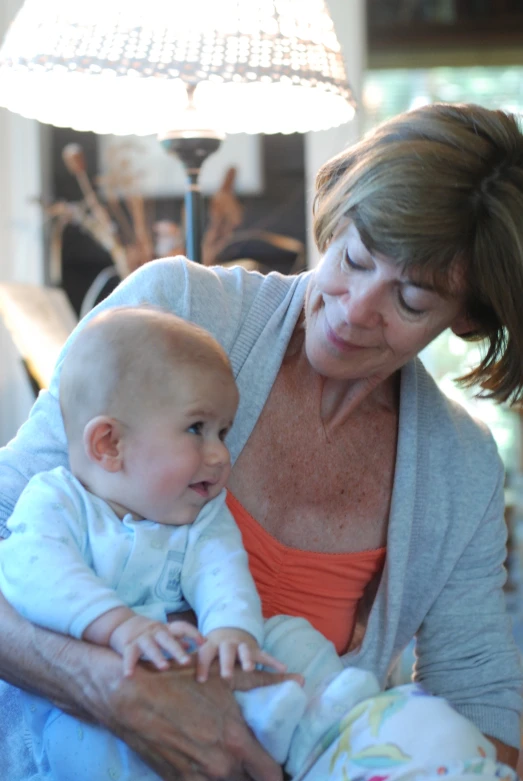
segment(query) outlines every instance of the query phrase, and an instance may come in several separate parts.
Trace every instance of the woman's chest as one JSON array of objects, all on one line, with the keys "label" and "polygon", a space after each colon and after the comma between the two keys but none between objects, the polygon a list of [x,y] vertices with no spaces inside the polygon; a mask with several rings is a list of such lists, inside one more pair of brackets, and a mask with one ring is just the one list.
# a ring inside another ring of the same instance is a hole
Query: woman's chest
[{"label": "woman's chest", "polygon": [[375,410],[370,414],[361,413],[353,417],[334,432],[324,430],[313,396],[304,394],[299,398],[273,392],[232,472],[229,488],[236,497],[265,529],[284,544],[308,550],[328,552],[358,551],[385,546],[394,473],[397,432],[397,417],[389,412]]}]

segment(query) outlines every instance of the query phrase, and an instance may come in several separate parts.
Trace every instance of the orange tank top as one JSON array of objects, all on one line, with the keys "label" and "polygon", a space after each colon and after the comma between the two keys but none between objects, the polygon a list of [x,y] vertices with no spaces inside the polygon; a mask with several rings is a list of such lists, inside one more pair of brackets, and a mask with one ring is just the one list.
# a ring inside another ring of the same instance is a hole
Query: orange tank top
[{"label": "orange tank top", "polygon": [[264,619],[281,614],[304,617],[319,631],[334,644],[338,653],[344,653],[349,646],[355,625],[357,605],[368,583],[383,567],[386,552],[385,548],[352,553],[332,553],[312,552],[289,547],[281,543],[266,531],[245,509],[232,494],[228,491],[227,504],[240,529],[249,559],[249,565],[261,599]]}]

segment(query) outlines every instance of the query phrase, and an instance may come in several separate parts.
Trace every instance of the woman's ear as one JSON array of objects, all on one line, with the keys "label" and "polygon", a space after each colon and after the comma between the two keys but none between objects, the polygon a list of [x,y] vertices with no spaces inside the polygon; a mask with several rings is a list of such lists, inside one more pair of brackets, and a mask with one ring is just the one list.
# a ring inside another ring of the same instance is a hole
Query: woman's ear
[{"label": "woman's ear", "polygon": [[89,459],[106,471],[111,472],[121,471],[123,464],[123,436],[122,425],[116,420],[108,416],[97,416],[89,421],[84,429],[83,440],[85,452]]}]

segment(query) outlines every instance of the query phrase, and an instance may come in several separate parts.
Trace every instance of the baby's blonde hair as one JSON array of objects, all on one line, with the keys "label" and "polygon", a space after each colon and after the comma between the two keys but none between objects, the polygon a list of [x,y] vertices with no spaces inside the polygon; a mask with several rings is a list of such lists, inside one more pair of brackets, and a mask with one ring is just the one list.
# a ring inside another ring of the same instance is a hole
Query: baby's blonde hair
[{"label": "baby's blonde hair", "polygon": [[60,403],[68,442],[79,441],[87,421],[99,415],[107,415],[118,419],[135,420],[151,411],[160,411],[175,403],[177,378],[188,367],[201,366],[233,376],[228,357],[216,340],[205,330],[159,308],[141,306],[112,308],[94,317],[80,332],[71,345],[63,363],[60,379]]}]

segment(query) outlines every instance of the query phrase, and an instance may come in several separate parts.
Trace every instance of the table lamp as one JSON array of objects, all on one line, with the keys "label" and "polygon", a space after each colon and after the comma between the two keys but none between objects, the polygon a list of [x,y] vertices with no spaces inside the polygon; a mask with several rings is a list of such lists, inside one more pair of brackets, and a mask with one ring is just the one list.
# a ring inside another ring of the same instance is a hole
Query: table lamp
[{"label": "table lamp", "polygon": [[320,130],[339,125],[353,118],[355,108],[334,28],[324,0],[87,0],[26,0],[8,30],[0,50],[0,106],[41,122],[99,133],[148,135],[156,133],[165,149],[176,154],[185,166],[187,181],[185,200],[187,256],[196,261],[201,259],[202,211],[198,179],[201,163],[218,148],[226,133],[287,133]]}]

